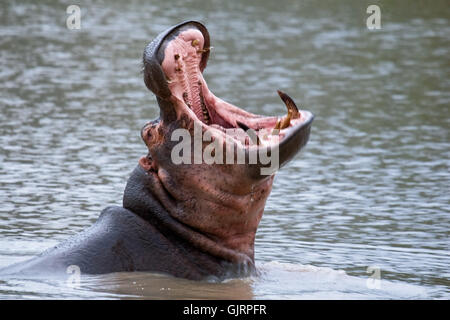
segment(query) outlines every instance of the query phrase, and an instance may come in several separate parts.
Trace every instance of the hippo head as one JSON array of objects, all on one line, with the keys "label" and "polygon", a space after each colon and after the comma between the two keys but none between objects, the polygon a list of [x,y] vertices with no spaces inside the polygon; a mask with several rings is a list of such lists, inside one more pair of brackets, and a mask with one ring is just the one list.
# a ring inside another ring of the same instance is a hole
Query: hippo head
[{"label": "hippo head", "polygon": [[141,131],[141,135],[148,149],[148,154],[139,160],[139,165],[147,174],[149,192],[159,203],[173,220],[185,230],[205,239],[198,246],[209,246],[209,251],[228,260],[253,263],[255,234],[272,186],[275,171],[288,162],[307,143],[313,116],[309,111],[300,111],[286,94],[278,92],[288,109],[287,115],[266,117],[249,113],[218,98],[209,90],[202,73],[207,65],[211,46],[209,34],[205,26],[198,22],[188,21],[172,27],[158,35],[145,49],[143,59],[145,85],[156,95],[161,117],[146,124]]}]

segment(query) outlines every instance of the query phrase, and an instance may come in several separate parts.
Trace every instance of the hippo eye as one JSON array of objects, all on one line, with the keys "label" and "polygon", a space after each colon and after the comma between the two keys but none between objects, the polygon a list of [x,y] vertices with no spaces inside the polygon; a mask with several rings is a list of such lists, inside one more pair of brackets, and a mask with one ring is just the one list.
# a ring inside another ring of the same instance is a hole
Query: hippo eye
[{"label": "hippo eye", "polygon": [[140,132],[141,133],[141,137],[144,141],[145,137],[143,136],[146,135],[148,139],[150,132],[150,131],[149,129],[146,133],[145,131],[148,125],[149,124],[147,124],[143,126]]}]

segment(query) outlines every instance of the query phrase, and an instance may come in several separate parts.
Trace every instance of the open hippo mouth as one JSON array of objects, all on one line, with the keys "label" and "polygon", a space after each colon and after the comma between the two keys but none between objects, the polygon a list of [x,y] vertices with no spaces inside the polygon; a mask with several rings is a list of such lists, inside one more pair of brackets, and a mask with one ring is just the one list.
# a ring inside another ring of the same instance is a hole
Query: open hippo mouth
[{"label": "open hippo mouth", "polygon": [[[188,21],[170,28],[161,34],[147,46],[144,52],[144,80],[147,87],[156,94],[161,111],[161,118],[167,123],[187,116],[189,121],[181,121],[181,126],[188,130],[194,124],[201,126],[203,131],[210,130],[215,138],[231,141],[237,145],[237,149],[246,151],[247,157],[250,150],[266,149],[271,155],[275,151],[278,155],[278,164],[277,169],[285,164],[307,143],[314,115],[308,111],[299,110],[292,99],[286,94],[278,90],[280,96],[287,108],[287,114],[283,116],[265,116],[249,113],[217,97],[209,90],[202,73],[206,66],[211,47],[209,34],[205,26],[195,21]],[[242,135],[236,135],[236,132],[245,132],[244,139]],[[254,172],[255,177],[260,175]]]}]

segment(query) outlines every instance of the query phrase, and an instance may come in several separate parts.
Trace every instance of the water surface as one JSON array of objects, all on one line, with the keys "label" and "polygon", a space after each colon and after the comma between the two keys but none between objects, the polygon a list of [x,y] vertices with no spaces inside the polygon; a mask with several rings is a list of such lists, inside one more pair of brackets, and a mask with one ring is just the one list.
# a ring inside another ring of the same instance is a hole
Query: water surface
[{"label": "water surface", "polygon": [[[82,11],[81,30],[66,29],[66,1],[10,1],[0,6],[0,267],[29,258],[91,225],[105,206],[121,205],[122,193],[129,175],[146,149],[139,136],[140,127],[159,113],[155,98],[145,87],[140,73],[142,52],[146,44],[167,27],[188,19],[198,19],[208,26],[214,47],[205,76],[211,90],[218,96],[251,112],[269,115],[284,114],[285,108],[276,93],[276,88],[285,91],[302,107],[316,113],[309,145],[289,165],[278,173],[257,234],[255,255],[260,275],[246,279],[233,279],[220,283],[196,282],[147,273],[122,273],[99,276],[83,275],[80,288],[68,288],[65,279],[0,279],[0,298],[166,298],[347,299],[449,298],[450,157],[450,80],[450,16],[447,2],[372,1],[249,1],[245,3],[222,1],[201,2],[131,1],[78,1]],[[382,29],[370,31],[366,28],[367,5],[379,3],[382,14]],[[381,273],[380,289],[368,287],[367,267],[378,267]]]}]

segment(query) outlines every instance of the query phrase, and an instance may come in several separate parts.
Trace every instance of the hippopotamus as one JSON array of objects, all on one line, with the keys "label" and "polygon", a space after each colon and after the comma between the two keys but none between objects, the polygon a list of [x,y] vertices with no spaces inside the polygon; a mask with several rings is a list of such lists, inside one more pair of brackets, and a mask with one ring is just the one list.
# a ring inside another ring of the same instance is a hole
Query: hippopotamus
[{"label": "hippopotamus", "polygon": [[[66,272],[69,266],[77,266],[82,274],[99,274],[130,271],[144,271],[168,274],[173,276],[196,280],[208,278],[220,279],[247,276],[255,272],[254,245],[256,231],[262,217],[266,201],[271,191],[275,172],[291,160],[308,141],[314,115],[310,111],[299,110],[292,99],[285,93],[277,91],[287,108],[287,114],[282,116],[265,116],[249,113],[215,96],[209,89],[203,76],[211,49],[210,36],[205,26],[198,21],[187,21],[166,29],[146,46],[143,56],[143,76],[146,87],[155,94],[160,110],[160,117],[142,126],[141,136],[148,150],[147,154],[140,158],[125,187],[122,206],[107,206],[92,226],[30,260],[17,263],[0,271],[1,275],[51,275]],[[276,166],[259,157],[263,152],[277,161]],[[215,161],[207,161],[201,157],[209,153]],[[234,133],[245,133],[243,140]],[[199,143],[195,136],[203,136]],[[187,138],[181,143],[179,137]]]}]

